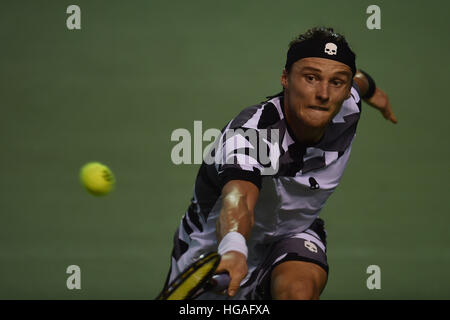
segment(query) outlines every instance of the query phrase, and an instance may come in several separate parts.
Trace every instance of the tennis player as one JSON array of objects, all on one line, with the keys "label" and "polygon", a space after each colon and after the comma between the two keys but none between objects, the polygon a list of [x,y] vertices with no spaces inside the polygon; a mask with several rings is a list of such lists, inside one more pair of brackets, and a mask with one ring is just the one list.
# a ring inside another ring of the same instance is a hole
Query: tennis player
[{"label": "tennis player", "polygon": [[[198,298],[206,299],[318,299],[327,282],[328,269],[324,223],[319,214],[326,201],[336,188],[347,164],[361,111],[361,100],[378,109],[387,120],[397,123],[387,96],[368,74],[356,68],[354,54],[344,37],[330,28],[312,28],[290,43],[281,77],[282,92],[256,105],[246,108],[227,124],[211,153],[214,162],[203,162],[196,178],[192,201],[175,234],[170,270],[166,282],[170,282],[187,266],[206,253],[217,249],[222,258],[216,273],[227,272],[231,279],[226,295],[206,293]],[[258,151],[267,150],[268,162]]]}]

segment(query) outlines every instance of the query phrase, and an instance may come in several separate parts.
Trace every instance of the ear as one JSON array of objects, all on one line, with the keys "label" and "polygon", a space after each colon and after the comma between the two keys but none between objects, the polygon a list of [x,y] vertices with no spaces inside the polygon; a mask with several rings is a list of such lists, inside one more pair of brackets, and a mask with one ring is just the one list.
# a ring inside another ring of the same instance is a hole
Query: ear
[{"label": "ear", "polygon": [[286,88],[287,90],[288,82],[288,73],[285,68],[284,70],[283,68],[281,79],[281,84],[285,90]]}]

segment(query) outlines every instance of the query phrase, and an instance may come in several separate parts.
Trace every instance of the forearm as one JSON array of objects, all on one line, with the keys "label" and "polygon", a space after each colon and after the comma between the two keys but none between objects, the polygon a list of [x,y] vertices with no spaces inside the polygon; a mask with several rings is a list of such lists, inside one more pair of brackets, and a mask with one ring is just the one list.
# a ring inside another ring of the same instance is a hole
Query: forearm
[{"label": "forearm", "polygon": [[249,238],[254,221],[254,216],[253,212],[259,193],[259,189],[253,184],[247,181],[235,180],[229,182],[223,187],[222,194],[222,205],[219,217],[217,221],[217,236],[219,243],[224,236],[230,232],[237,232],[244,236],[247,240]]},{"label": "forearm", "polygon": [[375,108],[380,111],[385,119],[389,120],[394,123],[397,123],[398,121],[392,110],[387,94],[382,90],[376,86],[375,82],[372,77],[362,70],[358,70],[355,75],[353,79],[360,89],[360,93],[361,99],[365,101],[369,105]]},{"label": "forearm", "polygon": [[243,192],[238,189],[232,190],[223,197],[221,209],[217,227],[217,235],[219,242],[228,232],[237,232],[243,235],[247,239],[249,238],[254,221],[253,211],[249,210],[247,203],[247,197]]}]

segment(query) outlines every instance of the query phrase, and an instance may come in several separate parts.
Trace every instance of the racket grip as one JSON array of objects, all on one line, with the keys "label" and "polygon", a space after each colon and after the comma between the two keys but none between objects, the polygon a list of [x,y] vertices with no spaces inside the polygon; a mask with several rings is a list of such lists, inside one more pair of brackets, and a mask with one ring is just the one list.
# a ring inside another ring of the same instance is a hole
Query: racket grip
[{"label": "racket grip", "polygon": [[221,292],[227,289],[230,281],[231,279],[228,273],[220,273],[222,274],[217,274],[212,277],[211,279],[211,283],[213,286],[212,291],[217,292]]}]

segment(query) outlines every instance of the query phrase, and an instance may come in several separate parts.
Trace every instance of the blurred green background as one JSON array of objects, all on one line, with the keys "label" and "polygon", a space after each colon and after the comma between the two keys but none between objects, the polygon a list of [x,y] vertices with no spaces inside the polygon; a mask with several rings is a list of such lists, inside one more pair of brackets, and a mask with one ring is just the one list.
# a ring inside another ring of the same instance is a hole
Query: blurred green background
[{"label": "blurred green background", "polygon": [[[152,299],[159,293],[168,269],[173,233],[189,203],[198,165],[173,165],[170,155],[174,144],[169,138],[175,128],[185,128],[192,132],[194,120],[203,120],[203,129],[220,128],[243,108],[263,100],[265,96],[277,92],[288,43],[298,34],[313,26],[326,25],[345,35],[357,55],[357,65],[370,73],[389,95],[399,123],[394,125],[384,120],[378,112],[365,104],[349,164],[339,187],[322,212],[328,232],[329,280],[322,299],[450,299],[450,289],[449,126],[449,2],[445,1],[196,1],[8,1],[0,3],[0,299]],[[79,185],[79,168],[88,161],[100,161],[110,166],[117,178],[117,189],[105,198],[92,197]],[[72,3],[81,7],[81,30],[68,31],[66,9]],[[381,30],[368,30],[366,7],[375,3],[381,7]],[[73,263],[81,268],[81,290],[68,290],[66,268]],[[381,290],[368,290],[366,269],[370,264],[381,267]]]}]

